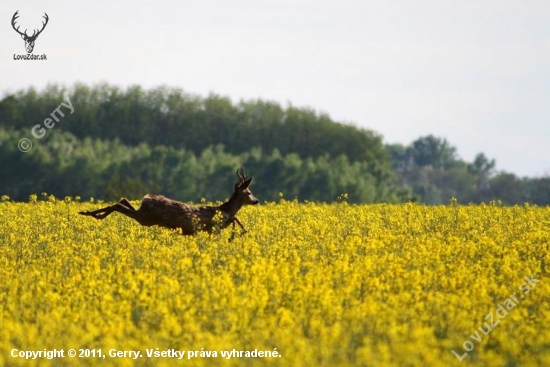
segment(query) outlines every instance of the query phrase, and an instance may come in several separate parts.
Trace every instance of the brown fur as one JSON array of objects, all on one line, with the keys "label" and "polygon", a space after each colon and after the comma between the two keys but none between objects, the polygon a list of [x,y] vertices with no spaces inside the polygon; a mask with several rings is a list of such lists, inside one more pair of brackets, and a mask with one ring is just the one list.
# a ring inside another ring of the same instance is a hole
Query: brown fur
[{"label": "brown fur", "polygon": [[155,225],[174,229],[181,228],[183,235],[192,235],[200,231],[211,233],[216,228],[223,229],[232,224],[234,229],[236,223],[245,231],[244,227],[236,217],[237,213],[243,205],[253,205],[259,202],[248,188],[253,177],[247,178],[243,170],[237,170],[239,179],[235,185],[234,193],[228,201],[219,206],[194,206],[158,195],[149,194],[145,195],[138,210],[133,207],[128,200],[123,199],[117,204],[93,211],[79,213],[83,215],[91,216],[97,219],[103,219],[113,212],[119,212],[135,220],[143,226],[151,226]]}]

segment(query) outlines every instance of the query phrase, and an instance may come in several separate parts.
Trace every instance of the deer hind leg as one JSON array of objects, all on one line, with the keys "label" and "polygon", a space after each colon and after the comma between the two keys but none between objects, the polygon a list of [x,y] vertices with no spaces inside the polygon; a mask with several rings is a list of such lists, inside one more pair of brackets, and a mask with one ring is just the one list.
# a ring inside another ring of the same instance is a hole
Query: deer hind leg
[{"label": "deer hind leg", "polygon": [[[107,207],[93,211],[83,212],[79,212],[79,214],[84,215],[91,216],[97,219],[103,219],[112,213],[116,211],[121,213],[132,218],[134,218],[137,211],[130,205],[130,208],[120,203]],[[130,204],[124,198],[123,200]]]},{"label": "deer hind leg", "polygon": [[126,198],[122,198],[119,202],[118,204],[120,204],[128,208],[129,209],[136,211],[136,210]]}]

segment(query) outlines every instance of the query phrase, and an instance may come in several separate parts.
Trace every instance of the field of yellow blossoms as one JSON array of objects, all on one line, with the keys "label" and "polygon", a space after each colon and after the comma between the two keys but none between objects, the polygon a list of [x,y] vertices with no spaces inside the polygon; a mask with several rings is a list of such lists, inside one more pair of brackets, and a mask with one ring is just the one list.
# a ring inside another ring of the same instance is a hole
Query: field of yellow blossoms
[{"label": "field of yellow blossoms", "polygon": [[[75,365],[136,366],[550,366],[550,207],[483,205],[460,206],[454,200],[448,206],[319,204],[284,201],[244,208],[238,216],[250,232],[229,242],[230,228],[220,235],[184,237],[173,231],[156,227],[145,228],[116,212],[102,221],[78,215],[78,211],[102,208],[105,203],[31,196],[29,203],[13,203],[5,196],[0,203],[0,366],[71,366]],[[77,354],[74,358],[67,355],[71,348]]]}]

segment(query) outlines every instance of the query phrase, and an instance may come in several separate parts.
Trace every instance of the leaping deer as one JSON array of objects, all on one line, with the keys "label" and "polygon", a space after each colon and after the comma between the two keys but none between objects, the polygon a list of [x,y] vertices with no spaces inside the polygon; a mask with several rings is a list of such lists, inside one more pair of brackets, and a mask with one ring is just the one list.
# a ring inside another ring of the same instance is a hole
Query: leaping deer
[{"label": "leaping deer", "polygon": [[192,235],[200,231],[211,233],[217,227],[221,230],[232,224],[234,231],[235,223],[239,225],[244,233],[246,230],[235,214],[245,205],[255,205],[260,201],[253,195],[249,188],[253,177],[247,177],[242,168],[237,171],[238,180],[234,187],[234,192],[228,201],[219,206],[194,206],[158,195],[149,194],[145,195],[138,210],[133,207],[128,200],[124,198],[114,205],[93,211],[79,212],[79,214],[90,216],[97,219],[103,219],[114,212],[119,212],[135,220],[144,226],[151,226],[155,225],[173,229],[181,228],[183,235]]},{"label": "leaping deer", "polygon": [[19,31],[19,25],[16,29],[16,20],[19,16],[17,10],[12,18],[12,26],[15,31],[20,34],[22,38],[25,42],[25,45],[27,53],[32,53],[36,39],[41,32],[42,32],[47,25],[49,18],[46,12],[44,17],[46,22],[42,22],[43,25],[41,30],[34,30],[32,36],[27,35],[27,30],[23,33]]}]

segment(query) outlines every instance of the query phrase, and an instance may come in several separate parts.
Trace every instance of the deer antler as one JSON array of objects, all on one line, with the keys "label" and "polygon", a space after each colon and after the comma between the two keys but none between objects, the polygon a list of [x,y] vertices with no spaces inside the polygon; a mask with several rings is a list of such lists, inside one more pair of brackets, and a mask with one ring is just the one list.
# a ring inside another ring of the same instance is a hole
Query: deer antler
[{"label": "deer antler", "polygon": [[15,26],[16,25],[15,23],[17,18],[19,17],[18,12],[17,10],[16,12],[12,18],[12,26],[15,31],[21,35],[24,36],[29,37],[26,34],[26,30],[25,33],[21,33],[19,30],[19,25],[16,29]]},{"label": "deer antler", "polygon": [[[46,26],[48,22],[49,18],[46,12],[44,17],[43,15],[44,19],[45,17],[45,22],[41,22],[43,23],[43,26],[42,28],[37,34],[35,29],[33,32],[33,36],[32,34],[31,38],[35,38],[36,37],[43,31]],[[36,35],[35,34],[36,32]]]},{"label": "deer antler", "polygon": [[23,36],[27,39],[35,39],[44,29],[48,23],[49,19],[49,18],[46,12],[44,17],[46,22],[42,22],[43,26],[41,30],[34,30],[32,36],[27,35],[27,30],[23,33],[19,31],[20,26],[17,26],[17,29],[16,26],[16,19],[19,18],[18,11],[16,11],[12,18],[12,26],[16,32]]},{"label": "deer antler", "polygon": [[246,173],[245,175],[244,167],[240,167],[242,168],[237,169],[236,173],[238,177],[238,181],[235,186],[237,187],[241,185],[243,182],[247,180]]}]

